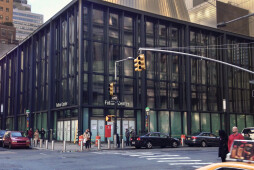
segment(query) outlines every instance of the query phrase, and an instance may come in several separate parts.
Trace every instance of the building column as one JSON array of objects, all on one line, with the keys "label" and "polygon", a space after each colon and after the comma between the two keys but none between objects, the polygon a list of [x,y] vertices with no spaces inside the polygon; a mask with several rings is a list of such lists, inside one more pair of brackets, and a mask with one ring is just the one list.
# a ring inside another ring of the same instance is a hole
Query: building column
[{"label": "building column", "polygon": [[[191,128],[191,62],[190,57],[186,57],[186,70],[185,74],[186,78],[186,99],[187,117],[187,135],[190,135],[192,133]],[[186,25],[185,30],[185,47],[189,47],[190,45],[190,34],[189,25]],[[184,52],[186,53],[190,53],[190,52],[189,48],[186,48]]]},{"label": "building column", "polygon": [[15,94],[14,107],[14,122],[13,120],[14,126],[14,130],[18,130],[18,115],[20,108],[19,110],[20,104],[19,94],[20,86],[20,70],[21,56],[21,52],[20,48],[22,47],[18,46],[16,50],[16,58],[17,56],[16,65],[16,74],[15,89],[14,96]]},{"label": "building column", "polygon": [[8,114],[8,88],[9,80],[8,82],[9,76],[9,70],[8,57],[10,57],[10,55],[8,56],[6,56],[4,60],[6,61],[4,61],[6,65],[4,70],[5,70],[4,78],[4,82],[7,82],[3,84],[4,91],[3,89],[4,95],[3,108],[2,123],[2,129],[6,129],[6,118]]},{"label": "building column", "polygon": [[78,69],[78,80],[79,85],[78,94],[78,133],[80,136],[83,132],[83,110],[82,112],[83,96],[83,60],[84,43],[83,39],[84,35],[83,30],[84,32],[83,27],[84,18],[83,11],[83,0],[80,0],[78,1],[79,5],[79,26],[78,24],[79,30],[79,59],[78,64],[79,62]]}]

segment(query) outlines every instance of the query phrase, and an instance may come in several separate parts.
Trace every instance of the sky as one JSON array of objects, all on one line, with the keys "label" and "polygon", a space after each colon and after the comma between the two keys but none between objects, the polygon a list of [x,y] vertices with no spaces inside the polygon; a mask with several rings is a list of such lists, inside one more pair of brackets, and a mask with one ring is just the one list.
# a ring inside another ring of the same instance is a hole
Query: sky
[{"label": "sky", "polygon": [[73,0],[28,0],[28,4],[31,5],[31,11],[34,13],[36,13],[44,15],[44,22],[45,22],[53,16],[69,3]]}]

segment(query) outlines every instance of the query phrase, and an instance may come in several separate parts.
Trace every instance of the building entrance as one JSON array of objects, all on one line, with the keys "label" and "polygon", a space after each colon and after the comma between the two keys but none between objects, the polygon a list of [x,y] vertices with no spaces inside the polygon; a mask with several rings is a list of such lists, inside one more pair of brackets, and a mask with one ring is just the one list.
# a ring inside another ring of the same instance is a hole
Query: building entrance
[{"label": "building entrance", "polygon": [[57,111],[57,121],[54,123],[56,123],[57,133],[56,137],[58,141],[63,141],[74,142],[75,137],[75,135],[77,140],[78,126],[78,121],[76,115],[77,109],[73,109],[75,110],[69,110]]}]

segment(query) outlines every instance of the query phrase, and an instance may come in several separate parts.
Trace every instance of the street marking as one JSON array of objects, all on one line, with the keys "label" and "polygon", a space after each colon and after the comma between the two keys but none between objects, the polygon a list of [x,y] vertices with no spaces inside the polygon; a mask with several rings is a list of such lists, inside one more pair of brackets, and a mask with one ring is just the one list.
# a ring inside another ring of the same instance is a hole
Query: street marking
[{"label": "street marking", "polygon": [[174,157],[172,158],[145,158],[148,160],[155,160],[159,159],[160,161],[160,159],[165,160],[170,159],[168,160],[173,159],[191,159],[188,157]]},{"label": "street marking", "polygon": [[207,163],[169,163],[169,165],[193,165],[198,164],[196,165],[201,165],[214,164],[211,162]]},{"label": "street marking", "polygon": [[156,157],[154,158],[159,157],[176,157],[180,155],[154,155],[152,156],[142,156],[138,158],[149,158]]},{"label": "street marking", "polygon": [[166,162],[164,163],[169,162],[185,162],[183,161],[190,162],[199,162],[203,160],[162,160],[160,161],[156,161],[159,162]]}]

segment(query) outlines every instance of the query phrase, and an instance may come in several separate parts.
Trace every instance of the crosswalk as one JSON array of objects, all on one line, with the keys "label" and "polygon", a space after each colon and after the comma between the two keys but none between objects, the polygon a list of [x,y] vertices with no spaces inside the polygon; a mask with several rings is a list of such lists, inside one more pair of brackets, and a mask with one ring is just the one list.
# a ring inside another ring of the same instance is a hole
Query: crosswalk
[{"label": "crosswalk", "polygon": [[193,159],[187,156],[182,156],[179,154],[164,154],[155,152],[135,152],[135,153],[127,151],[126,152],[114,151],[107,152],[103,151],[105,152],[93,152],[91,153],[98,154],[114,154],[118,155],[129,156],[134,158],[145,159],[149,161],[154,161],[158,163],[166,163],[171,166],[186,166],[193,167],[194,169],[207,165],[214,163],[212,162],[204,162],[203,160],[199,159]]}]

